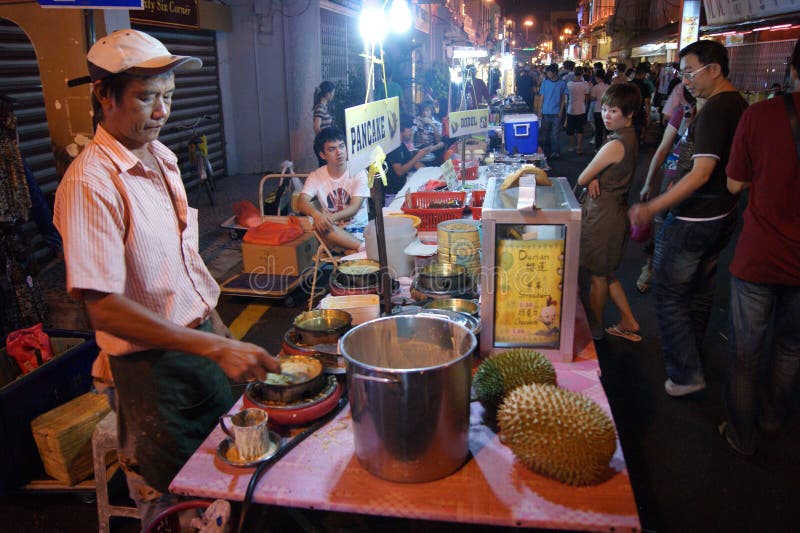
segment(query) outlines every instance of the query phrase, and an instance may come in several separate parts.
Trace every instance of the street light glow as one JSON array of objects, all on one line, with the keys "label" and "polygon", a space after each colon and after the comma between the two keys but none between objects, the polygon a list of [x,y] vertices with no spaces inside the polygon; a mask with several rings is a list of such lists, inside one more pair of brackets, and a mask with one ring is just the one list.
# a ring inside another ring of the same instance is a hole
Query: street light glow
[{"label": "street light glow", "polygon": [[377,43],[381,41],[387,29],[386,17],[384,15],[383,10],[379,7],[365,7],[362,11],[359,21],[359,29],[362,36],[368,43]]},{"label": "street light glow", "polygon": [[409,30],[412,24],[412,20],[411,13],[406,0],[393,0],[389,13],[389,18],[392,22],[391,27],[392,31],[399,34],[404,33]]},{"label": "street light glow", "polygon": [[534,21],[531,19],[526,19],[523,24],[528,27],[530,27],[534,25]]}]

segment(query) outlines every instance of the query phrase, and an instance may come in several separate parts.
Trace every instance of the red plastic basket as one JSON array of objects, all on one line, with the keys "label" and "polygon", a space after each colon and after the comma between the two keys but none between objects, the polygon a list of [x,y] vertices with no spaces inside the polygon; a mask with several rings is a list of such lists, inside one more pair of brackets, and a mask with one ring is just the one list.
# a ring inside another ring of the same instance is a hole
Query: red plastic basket
[{"label": "red plastic basket", "polygon": [[[406,201],[401,208],[404,213],[416,216],[422,220],[418,230],[435,230],[439,222],[461,218],[463,215],[466,196],[466,192],[438,191],[423,191],[411,193],[406,197]],[[454,208],[429,208],[429,204],[447,202],[453,200],[459,201],[462,207]]]},{"label": "red plastic basket", "polygon": [[472,218],[475,220],[480,220],[482,213],[482,206],[485,198],[486,192],[485,190],[474,190],[472,192],[470,204],[470,209],[472,213]]},{"label": "red plastic basket", "polygon": [[[463,177],[467,180],[474,180],[478,179],[478,173],[479,161],[468,161],[466,164],[465,176]],[[460,160],[453,160],[454,169],[460,178]]]}]

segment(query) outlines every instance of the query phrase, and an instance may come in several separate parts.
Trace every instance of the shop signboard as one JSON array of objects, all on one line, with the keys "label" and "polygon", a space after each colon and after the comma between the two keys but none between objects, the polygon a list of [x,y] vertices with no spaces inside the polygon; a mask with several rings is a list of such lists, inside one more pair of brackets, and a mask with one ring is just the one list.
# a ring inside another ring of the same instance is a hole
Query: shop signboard
[{"label": "shop signboard", "polygon": [[699,33],[700,11],[701,4],[700,0],[684,0],[682,17],[680,27],[679,50],[698,40]]},{"label": "shop signboard", "polygon": [[63,8],[86,9],[141,9],[143,4],[143,0],[38,0],[39,5],[44,8]]},{"label": "shop signboard", "polygon": [[489,113],[488,109],[475,109],[475,110],[452,112],[448,113],[449,133],[451,138],[488,132],[489,118]]},{"label": "shop signboard", "polygon": [[346,143],[348,151],[348,156],[351,168],[356,169],[364,168],[374,161],[377,154],[376,148],[380,147],[384,154],[388,154],[395,149],[400,146],[399,109],[399,97],[393,97],[345,109]]},{"label": "shop signboard", "polygon": [[143,0],[143,7],[130,11],[130,18],[131,22],[179,28],[199,28],[198,4],[196,0]]},{"label": "shop signboard", "polygon": [[414,27],[423,33],[430,34],[430,7],[421,5],[413,5],[414,23]]},{"label": "shop signboard", "polygon": [[780,15],[796,13],[798,9],[798,0],[790,0],[750,1],[734,0],[703,0],[708,24],[713,25],[733,23]]}]

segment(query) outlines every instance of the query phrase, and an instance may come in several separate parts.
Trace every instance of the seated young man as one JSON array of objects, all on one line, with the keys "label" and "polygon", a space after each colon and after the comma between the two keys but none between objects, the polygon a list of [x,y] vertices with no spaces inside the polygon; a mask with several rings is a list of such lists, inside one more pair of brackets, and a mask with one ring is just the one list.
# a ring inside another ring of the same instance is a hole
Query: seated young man
[{"label": "seated young man", "polygon": [[431,153],[431,147],[427,147],[414,151],[414,120],[412,116],[405,114],[401,114],[400,121],[401,145],[387,155],[387,185],[384,189],[385,194],[396,194],[405,184],[409,173],[424,166],[422,159]]},{"label": "seated young man", "polygon": [[[298,208],[300,212],[313,218],[315,230],[328,246],[338,246],[348,250],[364,250],[363,232],[368,220],[367,204],[366,199],[369,195],[366,173],[362,170],[352,173],[348,166],[344,132],[335,127],[329,127],[322,130],[315,137],[314,150],[327,164],[312,172],[306,180],[298,202]],[[314,207],[311,202],[315,197],[322,210]]]}]

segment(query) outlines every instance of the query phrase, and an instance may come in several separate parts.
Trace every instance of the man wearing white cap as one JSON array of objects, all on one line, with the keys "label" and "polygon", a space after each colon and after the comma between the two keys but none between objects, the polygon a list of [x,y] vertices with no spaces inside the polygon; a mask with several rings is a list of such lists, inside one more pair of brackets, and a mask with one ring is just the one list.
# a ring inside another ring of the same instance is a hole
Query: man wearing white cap
[{"label": "man wearing white cap", "polygon": [[156,139],[168,118],[175,88],[173,70],[201,67],[199,58],[171,55],[161,42],[142,32],[128,29],[115,32],[97,41],[87,54],[94,110],[100,121],[93,140],[70,166],[57,190],[54,221],[64,240],[68,293],[84,302],[102,352],[93,368],[93,375],[108,384],[113,374],[120,444],[119,454],[132,496],[142,512],[143,523],[176,500],[166,492],[173,477],[233,402],[229,381],[263,379],[268,370],[279,371],[279,365],[263,348],[232,339],[215,310],[220,289],[206,268],[199,253],[197,210],[189,207],[174,153]]}]

